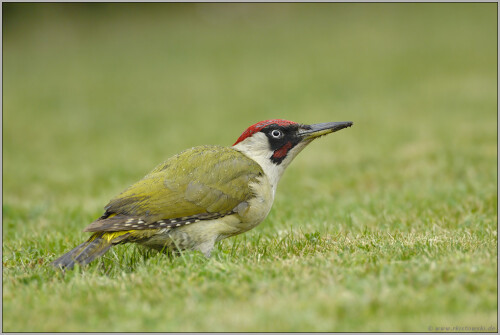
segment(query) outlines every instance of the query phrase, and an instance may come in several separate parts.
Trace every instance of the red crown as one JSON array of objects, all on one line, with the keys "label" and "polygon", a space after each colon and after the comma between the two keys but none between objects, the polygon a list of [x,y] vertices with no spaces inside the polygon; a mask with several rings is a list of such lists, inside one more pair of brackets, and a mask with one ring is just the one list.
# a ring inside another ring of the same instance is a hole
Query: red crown
[{"label": "red crown", "polygon": [[260,131],[265,127],[273,124],[281,126],[287,126],[292,125],[297,123],[291,121],[280,119],[271,119],[273,120],[269,120],[261,121],[251,126],[245,130],[233,145],[234,146],[235,145],[256,133]]}]

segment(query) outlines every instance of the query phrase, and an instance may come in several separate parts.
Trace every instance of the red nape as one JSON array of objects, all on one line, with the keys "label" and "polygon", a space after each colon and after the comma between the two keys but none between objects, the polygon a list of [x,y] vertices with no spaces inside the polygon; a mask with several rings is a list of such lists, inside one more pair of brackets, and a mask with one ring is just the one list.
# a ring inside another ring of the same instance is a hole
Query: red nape
[{"label": "red nape", "polygon": [[279,126],[287,126],[292,125],[297,123],[291,121],[280,119],[271,119],[273,120],[269,120],[261,121],[251,126],[242,133],[242,134],[233,145],[234,146],[248,137],[249,137],[263,129],[263,128],[272,124],[275,124]]}]

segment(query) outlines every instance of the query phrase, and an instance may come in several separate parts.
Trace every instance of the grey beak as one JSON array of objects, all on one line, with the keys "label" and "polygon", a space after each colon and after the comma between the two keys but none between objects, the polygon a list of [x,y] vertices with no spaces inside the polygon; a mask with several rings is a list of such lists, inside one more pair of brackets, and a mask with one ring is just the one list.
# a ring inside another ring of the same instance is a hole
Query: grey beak
[{"label": "grey beak", "polygon": [[304,127],[304,130],[299,133],[305,139],[311,139],[346,128],[352,126],[353,122],[350,121],[346,122],[333,122],[314,124]]}]

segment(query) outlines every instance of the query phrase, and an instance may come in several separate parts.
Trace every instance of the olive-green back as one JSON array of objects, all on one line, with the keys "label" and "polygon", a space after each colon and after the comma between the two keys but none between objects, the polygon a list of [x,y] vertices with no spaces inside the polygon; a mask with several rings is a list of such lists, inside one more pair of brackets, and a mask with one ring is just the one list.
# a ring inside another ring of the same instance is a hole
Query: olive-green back
[{"label": "olive-green back", "polygon": [[230,147],[212,146],[200,146],[186,150],[162,163],[142,179],[111,200],[105,208],[107,212],[116,214],[143,218],[147,222],[153,222],[158,220],[184,217],[207,213],[228,213],[240,203],[252,198],[252,191],[249,184],[264,172],[258,163]]}]

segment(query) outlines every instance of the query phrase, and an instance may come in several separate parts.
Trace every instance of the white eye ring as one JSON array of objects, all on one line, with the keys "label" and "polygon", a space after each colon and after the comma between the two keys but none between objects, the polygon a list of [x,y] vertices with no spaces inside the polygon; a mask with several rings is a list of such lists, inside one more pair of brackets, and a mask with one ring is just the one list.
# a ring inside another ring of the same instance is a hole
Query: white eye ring
[{"label": "white eye ring", "polygon": [[282,137],[283,137],[283,133],[279,130],[276,129],[271,132],[271,136],[273,136],[273,137],[278,139]]}]

